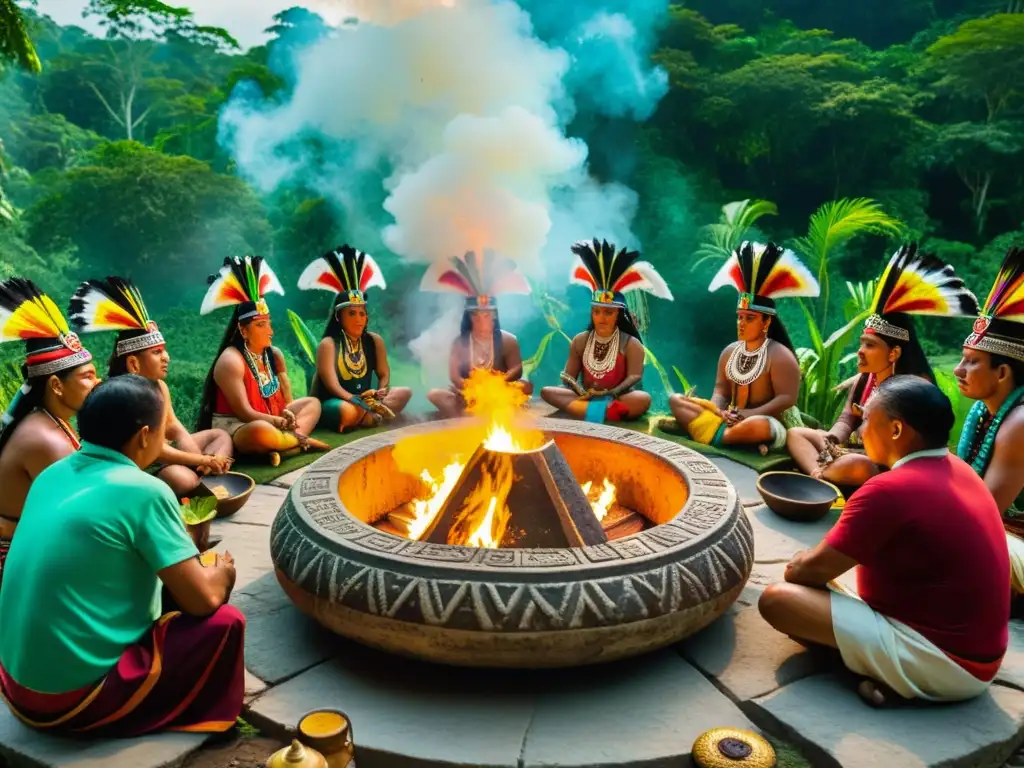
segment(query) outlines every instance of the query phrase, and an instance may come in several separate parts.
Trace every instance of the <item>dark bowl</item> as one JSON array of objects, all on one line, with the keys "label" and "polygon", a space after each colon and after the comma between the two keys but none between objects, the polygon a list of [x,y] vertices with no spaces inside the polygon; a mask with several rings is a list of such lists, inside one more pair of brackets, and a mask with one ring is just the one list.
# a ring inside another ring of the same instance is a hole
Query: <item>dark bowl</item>
[{"label": "dark bowl", "polygon": [[212,492],[214,488],[223,487],[230,493],[229,497],[222,499],[218,499],[217,508],[217,518],[227,517],[234,514],[242,508],[255,488],[255,483],[252,478],[244,474],[236,472],[229,472],[224,475],[214,476],[208,476],[201,478],[201,483]]},{"label": "dark bowl", "polygon": [[838,489],[830,483],[795,472],[774,471],[765,473],[758,477],[757,488],[766,505],[775,513],[787,519],[803,522],[813,522],[821,519],[826,515],[841,495]]}]

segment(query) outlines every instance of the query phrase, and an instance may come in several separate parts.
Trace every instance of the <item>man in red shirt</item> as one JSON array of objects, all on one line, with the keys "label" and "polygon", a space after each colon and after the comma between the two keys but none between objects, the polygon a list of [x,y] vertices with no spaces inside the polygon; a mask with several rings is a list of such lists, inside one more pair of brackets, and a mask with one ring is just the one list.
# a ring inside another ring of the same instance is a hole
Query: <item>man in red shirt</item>
[{"label": "man in red shirt", "polygon": [[[870,459],[892,470],[873,477],[850,498],[838,523],[815,549],[797,554],[787,566],[784,583],[769,586],[758,604],[763,617],[776,629],[798,639],[838,648],[847,667],[865,677],[858,691],[872,705],[881,706],[899,697],[943,701],[965,700],[981,694],[996,675],[1007,646],[1010,599],[1008,554],[999,511],[984,483],[966,463],[949,453],[946,446],[955,420],[950,403],[937,387],[917,377],[896,376],[883,383],[869,400],[864,413],[863,444]],[[857,565],[858,598],[826,589],[830,582]]]}]

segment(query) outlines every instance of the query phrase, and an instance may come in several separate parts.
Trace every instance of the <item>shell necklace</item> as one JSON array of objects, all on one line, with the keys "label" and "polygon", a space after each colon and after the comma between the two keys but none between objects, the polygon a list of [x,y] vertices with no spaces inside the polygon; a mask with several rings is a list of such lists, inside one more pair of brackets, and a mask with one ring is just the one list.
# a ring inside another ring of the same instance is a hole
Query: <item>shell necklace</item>
[{"label": "shell necklace", "polygon": [[599,338],[596,331],[592,331],[588,337],[583,356],[583,364],[591,378],[598,379],[609,373],[615,367],[620,341],[620,330],[616,327],[611,336],[603,339]]},{"label": "shell necklace", "polygon": [[726,375],[735,384],[739,386],[747,386],[754,382],[764,373],[767,363],[769,346],[771,340],[766,338],[759,348],[753,352],[747,352],[744,342],[738,343],[731,353],[726,365]]},{"label": "shell necklace", "polygon": [[471,333],[469,341],[470,361],[471,368],[480,368],[488,370],[493,369],[494,361],[494,342],[493,335],[488,338],[488,342],[483,347],[482,352],[478,350],[475,339]]},{"label": "shell necklace", "polygon": [[[243,346],[245,360],[260,389],[261,395],[264,399],[268,399],[278,392],[280,388],[280,383],[276,375],[271,358],[270,346],[266,348],[261,359],[248,349],[247,342]],[[262,359],[263,368],[259,367]]]}]

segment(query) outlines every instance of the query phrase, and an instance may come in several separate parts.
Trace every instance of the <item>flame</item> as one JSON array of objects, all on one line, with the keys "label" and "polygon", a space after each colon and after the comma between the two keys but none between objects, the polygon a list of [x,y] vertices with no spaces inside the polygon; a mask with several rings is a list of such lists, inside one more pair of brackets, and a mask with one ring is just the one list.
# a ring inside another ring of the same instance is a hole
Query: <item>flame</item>
[{"label": "flame", "polygon": [[512,459],[508,454],[489,454],[482,469],[480,483],[470,494],[455,517],[447,538],[447,544],[494,548],[499,547],[511,516],[507,503],[507,498],[512,488],[514,477],[512,469]]},{"label": "flame", "polygon": [[430,496],[424,499],[415,499],[412,503],[412,509],[414,517],[409,526],[407,536],[411,539],[417,540],[424,534],[439,512],[458,480],[465,466],[465,462],[453,461],[444,468],[440,477],[435,479],[426,469],[421,472],[421,478],[430,489]]},{"label": "flame", "polygon": [[588,481],[580,487],[590,502],[594,513],[598,521],[602,521],[606,516],[610,508],[616,499],[616,487],[612,484],[608,478],[605,478],[602,486],[599,492],[592,493],[592,482]]}]

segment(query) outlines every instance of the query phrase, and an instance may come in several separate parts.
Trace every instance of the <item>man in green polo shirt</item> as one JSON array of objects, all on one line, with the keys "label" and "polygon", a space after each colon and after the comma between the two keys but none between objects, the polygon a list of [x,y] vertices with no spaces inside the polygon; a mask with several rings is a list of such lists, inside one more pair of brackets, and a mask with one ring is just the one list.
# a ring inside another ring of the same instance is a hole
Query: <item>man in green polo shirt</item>
[{"label": "man in green polo shirt", "polygon": [[[137,375],[124,375],[95,387],[77,417],[83,449],[46,469],[32,485],[8,559],[0,595],[0,691],[19,718],[45,730],[109,736],[132,736],[157,730],[224,731],[233,726],[242,706],[244,616],[227,602],[236,577],[229,553],[205,568],[181,518],[179,504],[168,486],[140,469],[154,462],[163,445],[167,405],[155,383]],[[165,585],[180,609],[163,615],[161,608],[161,584]]]}]

